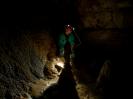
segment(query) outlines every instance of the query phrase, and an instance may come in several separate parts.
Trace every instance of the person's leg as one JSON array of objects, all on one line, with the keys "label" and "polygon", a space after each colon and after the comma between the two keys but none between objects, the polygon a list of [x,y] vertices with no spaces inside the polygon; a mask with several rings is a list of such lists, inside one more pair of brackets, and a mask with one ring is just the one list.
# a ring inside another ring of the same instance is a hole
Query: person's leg
[{"label": "person's leg", "polygon": [[70,58],[75,58],[75,53],[72,45],[71,47],[71,51]]},{"label": "person's leg", "polygon": [[73,49],[71,49],[70,59],[70,63],[72,66],[74,61],[75,55],[75,53]]}]

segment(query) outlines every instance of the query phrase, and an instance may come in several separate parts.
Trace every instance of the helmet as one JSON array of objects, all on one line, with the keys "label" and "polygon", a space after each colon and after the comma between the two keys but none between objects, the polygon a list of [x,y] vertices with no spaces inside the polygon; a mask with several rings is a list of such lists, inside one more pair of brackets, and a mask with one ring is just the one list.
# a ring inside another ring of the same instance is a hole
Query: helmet
[{"label": "helmet", "polygon": [[70,25],[70,24],[66,24],[68,25],[65,25],[65,29],[71,28],[70,29],[74,30],[73,26]]}]

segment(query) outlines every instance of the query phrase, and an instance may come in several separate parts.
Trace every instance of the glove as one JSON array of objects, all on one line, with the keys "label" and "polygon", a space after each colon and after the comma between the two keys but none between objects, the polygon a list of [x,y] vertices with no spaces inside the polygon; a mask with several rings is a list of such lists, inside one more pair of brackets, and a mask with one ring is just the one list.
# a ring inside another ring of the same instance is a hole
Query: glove
[{"label": "glove", "polygon": [[61,49],[60,52],[60,56],[64,56],[64,49]]}]

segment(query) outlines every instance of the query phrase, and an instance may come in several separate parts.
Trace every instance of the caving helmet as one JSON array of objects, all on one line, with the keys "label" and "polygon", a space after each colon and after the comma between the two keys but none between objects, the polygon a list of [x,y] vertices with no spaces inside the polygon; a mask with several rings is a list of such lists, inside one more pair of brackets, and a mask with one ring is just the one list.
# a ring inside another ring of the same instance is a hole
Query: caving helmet
[{"label": "caving helmet", "polygon": [[65,24],[65,29],[72,29],[70,30],[74,31],[74,27],[72,25],[68,24],[66,26]]}]

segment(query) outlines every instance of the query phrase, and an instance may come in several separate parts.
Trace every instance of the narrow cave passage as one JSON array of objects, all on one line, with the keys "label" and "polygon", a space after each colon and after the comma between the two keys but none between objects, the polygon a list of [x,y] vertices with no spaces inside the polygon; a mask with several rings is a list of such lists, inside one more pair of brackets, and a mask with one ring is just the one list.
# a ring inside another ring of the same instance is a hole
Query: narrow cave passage
[{"label": "narrow cave passage", "polygon": [[[127,90],[123,90],[126,86],[124,83],[128,77],[127,72],[129,69],[128,61],[129,62],[128,56],[129,52],[129,34],[131,34],[132,28],[132,16],[133,18],[131,0],[65,0],[46,0],[44,5],[36,10],[33,9],[35,15],[28,15],[25,13],[21,13],[15,16],[12,11],[18,14],[19,6],[17,10],[12,9],[12,6],[4,15],[1,11],[0,26],[0,99],[55,99],[53,98],[62,99],[112,99],[117,97],[121,97],[123,95],[116,93],[121,91],[125,92]],[[72,66],[66,62],[63,57],[58,57],[59,48],[58,47],[58,42],[60,33],[64,33],[64,26],[67,24],[71,24],[74,28],[75,33],[76,33],[81,41],[81,45],[74,49],[75,56]],[[42,10],[43,15],[35,14]],[[120,86],[121,82],[123,85],[123,87]]]}]

